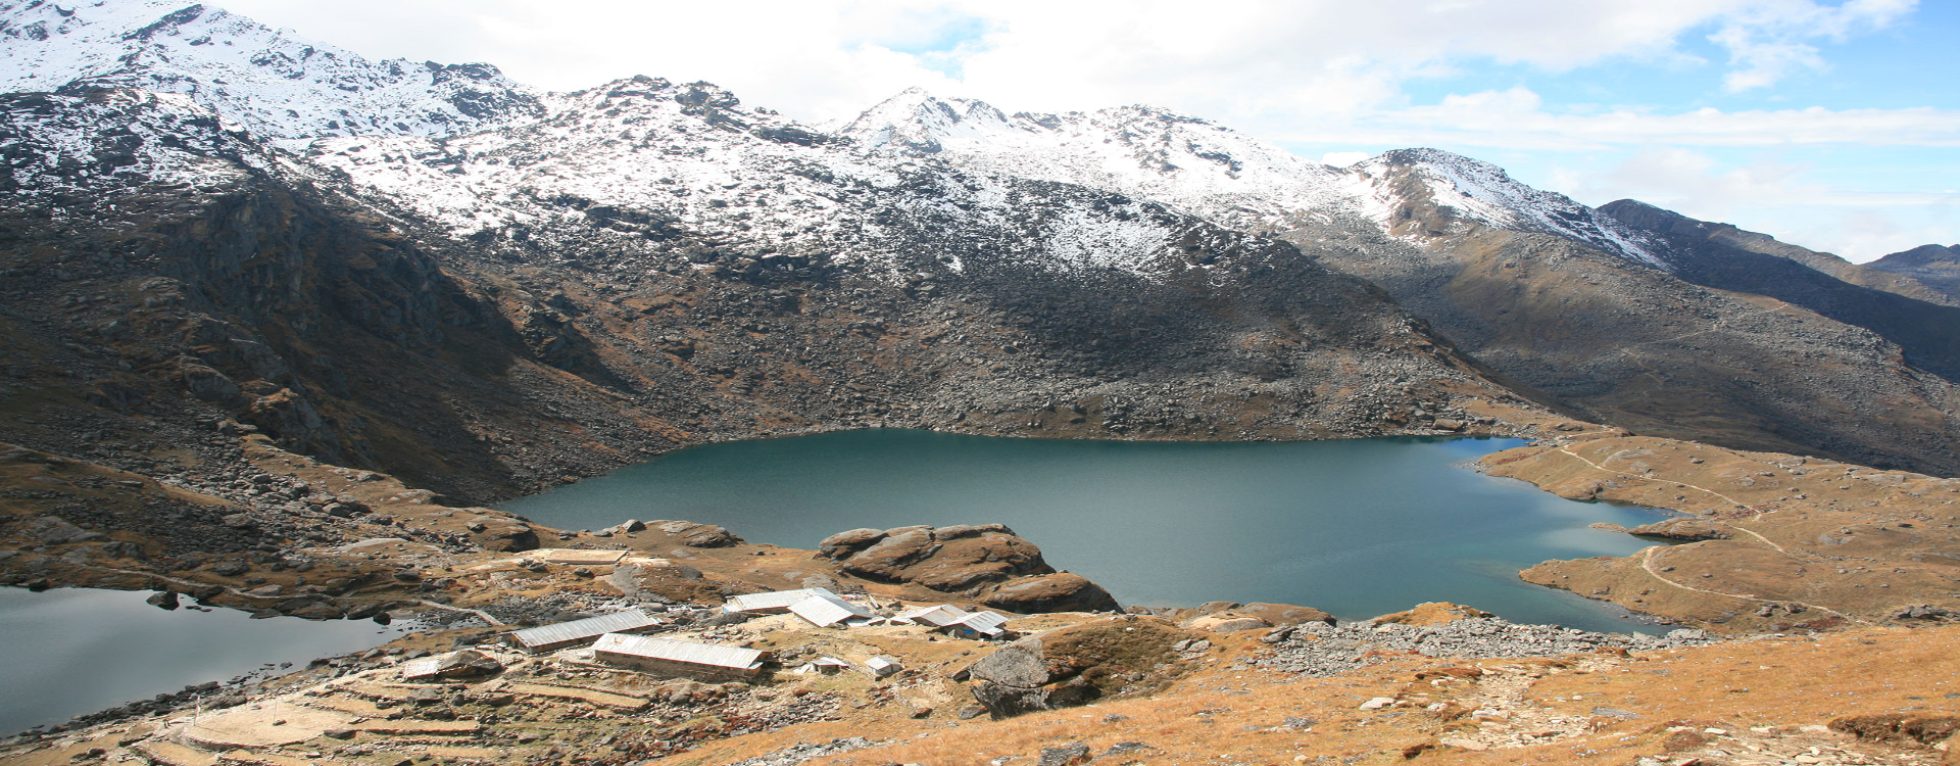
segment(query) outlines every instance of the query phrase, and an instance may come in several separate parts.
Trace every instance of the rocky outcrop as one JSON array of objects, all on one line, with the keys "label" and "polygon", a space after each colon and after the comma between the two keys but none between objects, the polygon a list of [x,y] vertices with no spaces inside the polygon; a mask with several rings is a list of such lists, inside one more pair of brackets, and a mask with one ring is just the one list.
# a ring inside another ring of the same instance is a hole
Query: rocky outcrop
[{"label": "rocky outcrop", "polygon": [[1083,577],[1057,572],[1046,563],[1039,548],[1002,524],[972,524],[942,527],[912,526],[885,530],[857,529],[832,535],[819,543],[819,555],[837,562],[843,573],[879,582],[913,584],[941,593],[978,597],[992,607],[1020,613],[1116,610],[1119,605],[1105,590]]},{"label": "rocky outcrop", "polygon": [[529,525],[494,514],[485,514],[482,521],[476,522],[470,527],[471,540],[484,550],[498,552],[519,552],[532,550],[540,547],[540,540],[535,530]]},{"label": "rocky outcrop", "polygon": [[674,537],[684,546],[699,548],[719,548],[733,546],[744,541],[725,528],[718,525],[676,520],[663,520],[648,523],[651,528]]},{"label": "rocky outcrop", "polygon": [[1071,573],[1054,573],[1021,578],[996,586],[984,594],[983,604],[1012,612],[1029,613],[1076,611],[1117,611],[1121,607],[1111,594],[1090,580]]},{"label": "rocky outcrop", "polygon": [[1369,622],[1376,625],[1387,625],[1430,626],[1443,625],[1463,620],[1494,618],[1494,614],[1469,606],[1445,602],[1426,602],[1404,611],[1379,616]]},{"label": "rocky outcrop", "polygon": [[838,562],[845,573],[881,582],[907,582],[946,592],[963,592],[1020,576],[1054,572],[1043,559],[1040,549],[1001,524],[951,526],[937,529],[929,526],[903,527],[880,531],[858,529],[831,536],[820,543],[820,553]]},{"label": "rocky outcrop", "polygon": [[1014,641],[969,667],[966,672],[972,696],[997,719],[1040,710],[1086,704],[1097,699],[1147,691],[1173,678],[1179,645],[1188,646],[1194,635],[1156,619],[1125,616],[1082,624]]},{"label": "rocky outcrop", "polygon": [[1729,539],[1732,535],[1721,523],[1705,519],[1693,518],[1683,518],[1663,521],[1639,526],[1627,530],[1628,534],[1680,542],[1693,542],[1718,539]]},{"label": "rocky outcrop", "polygon": [[1316,622],[1332,625],[1336,623],[1336,617],[1322,610],[1304,606],[1263,602],[1243,603],[1227,601],[1205,603],[1194,610],[1197,614],[1187,617],[1173,610],[1182,620],[1179,625],[1191,629],[1222,633],[1271,628],[1277,626]]}]

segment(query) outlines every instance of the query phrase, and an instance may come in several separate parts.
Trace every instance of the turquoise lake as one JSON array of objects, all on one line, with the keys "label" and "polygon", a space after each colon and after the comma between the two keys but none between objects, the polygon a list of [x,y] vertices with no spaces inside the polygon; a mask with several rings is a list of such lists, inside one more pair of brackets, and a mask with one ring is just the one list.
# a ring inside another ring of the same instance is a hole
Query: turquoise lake
[{"label": "turquoise lake", "polygon": [[1520,622],[1552,623],[1592,630],[1657,631],[1612,606],[1519,581],[1517,571],[1547,559],[1626,555],[1653,543],[1588,526],[1599,521],[1635,526],[1666,517],[1655,510],[1565,500],[1524,483],[1481,475],[1470,466],[1480,456],[1523,444],[1518,440],[1405,438],[1279,443],[1119,442],[990,438],[904,430],[867,430],[696,447],[506,504],[502,507],[553,527],[599,529],[629,519],[681,519],[720,524],[751,541],[812,549],[822,537],[851,528],[1001,522],[1041,546],[1050,565],[1094,579],[1127,605],[1189,606],[1212,600],[1285,602],[1315,606],[1347,619],[1361,619],[1439,600],[1469,604]]}]

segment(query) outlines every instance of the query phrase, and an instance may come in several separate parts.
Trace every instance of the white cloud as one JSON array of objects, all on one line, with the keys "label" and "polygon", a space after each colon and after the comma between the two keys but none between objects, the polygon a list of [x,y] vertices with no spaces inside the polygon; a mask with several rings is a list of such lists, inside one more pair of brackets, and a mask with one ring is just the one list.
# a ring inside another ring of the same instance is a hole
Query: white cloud
[{"label": "white cloud", "polygon": [[1336,167],[1346,167],[1368,159],[1375,155],[1368,152],[1345,151],[1325,152],[1319,160],[1320,164]]},{"label": "white cloud", "polygon": [[1889,26],[1912,10],[1915,0],[1852,0],[1836,6],[1809,0],[1647,0],[1631,3],[1576,3],[1569,0],[1411,0],[1359,3],[1343,0],[1159,0],[1056,2],[1049,0],[838,0],[831,2],[640,3],[621,0],[561,0],[548,4],[510,0],[350,0],[329,4],[280,0],[220,0],[225,7],[374,55],[492,62],[524,81],[555,89],[576,89],[635,74],[712,80],[747,98],[812,120],[842,117],[910,84],[1002,102],[1020,109],[1060,110],[1145,102],[1234,122],[1326,121],[1398,104],[1404,81],[1448,71],[1459,62],[1492,61],[1561,72],[1614,59],[1691,63],[1680,45],[1691,32],[1713,28],[1712,39],[1729,52],[1732,84],[1761,88],[1794,69],[1820,65],[1816,43]]},{"label": "white cloud", "polygon": [[1731,93],[1770,86],[1798,70],[1823,70],[1827,64],[1813,40],[1842,41],[1851,34],[1886,28],[1914,10],[1917,0],[1852,0],[1834,8],[1800,0],[1782,2],[1766,2],[1744,8],[1725,18],[1709,39],[1728,51],[1733,69],[1725,76],[1725,86]]},{"label": "white cloud", "polygon": [[1447,96],[1434,105],[1382,109],[1347,123],[1283,134],[1282,139],[1293,143],[1486,146],[1561,151],[1582,151],[1630,145],[1705,146],[1811,146],[1837,144],[1881,146],[1960,147],[1960,111],[1930,108],[1872,109],[1827,109],[1815,107],[1792,109],[1726,111],[1709,107],[1674,114],[1630,107],[1583,113],[1547,111],[1536,94],[1521,87],[1506,90]]}]

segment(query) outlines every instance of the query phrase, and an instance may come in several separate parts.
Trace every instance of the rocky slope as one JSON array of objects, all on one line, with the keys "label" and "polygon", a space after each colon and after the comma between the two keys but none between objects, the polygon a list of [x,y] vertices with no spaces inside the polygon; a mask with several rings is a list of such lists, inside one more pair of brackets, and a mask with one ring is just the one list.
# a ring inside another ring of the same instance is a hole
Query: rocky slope
[{"label": "rocky slope", "polygon": [[1319,166],[1205,121],[1137,107],[1060,115],[1008,114],[981,102],[939,99],[915,90],[880,104],[845,129],[872,152],[944,159],[958,166],[1094,186],[1164,203],[1239,228],[1279,235],[1322,264],[1376,283],[1492,372],[1548,402],[1641,431],[1752,448],[1801,451],[1944,473],[1960,470],[1952,379],[1955,315],[1930,290],[1730,227],[1705,225],[1628,201],[1595,209],[1517,182],[1495,166],[1436,150],[1399,150],[1341,169]]},{"label": "rocky slope", "polygon": [[1960,302],[1960,245],[1948,246],[1929,244],[1914,249],[1891,254],[1864,266],[1867,271],[1878,272],[1924,286],[1948,302]]},{"label": "rocky slope", "polygon": [[1844,324],[1866,328],[1900,348],[1910,365],[1952,380],[1960,377],[1960,338],[1950,331],[1960,325],[1960,307],[1950,306],[1927,289],[1917,298],[1893,292],[1910,285],[1900,283],[1889,290],[1845,280],[1871,274],[1871,270],[1750,232],[1700,221],[1628,199],[1605,204],[1599,211],[1656,240],[1673,273],[1683,279],[1709,288],[1769,297],[1798,306]]}]

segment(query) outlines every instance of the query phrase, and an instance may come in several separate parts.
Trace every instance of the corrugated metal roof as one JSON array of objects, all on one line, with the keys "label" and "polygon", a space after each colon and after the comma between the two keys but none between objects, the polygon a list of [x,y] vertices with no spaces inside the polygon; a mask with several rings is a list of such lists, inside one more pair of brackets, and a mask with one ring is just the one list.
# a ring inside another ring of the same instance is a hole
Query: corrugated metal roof
[{"label": "corrugated metal roof", "polygon": [[549,646],[596,637],[608,633],[638,630],[662,624],[662,621],[640,610],[634,609],[590,618],[520,630],[511,634],[512,638],[524,647]]},{"label": "corrugated metal roof", "polygon": [[1004,631],[1003,626],[1007,620],[1005,616],[989,611],[983,611],[966,615],[963,619],[959,620],[959,624],[984,634],[991,635],[996,635]]},{"label": "corrugated metal roof", "polygon": [[741,612],[786,610],[793,604],[813,596],[824,595],[836,597],[836,594],[824,588],[808,588],[764,593],[740,595],[729,598],[724,605],[724,610],[728,612]]},{"label": "corrugated metal roof", "polygon": [[796,602],[789,607],[789,611],[819,627],[827,627],[855,619],[868,619],[874,615],[870,611],[849,602],[833,594],[825,593],[814,595]]},{"label": "corrugated metal roof", "polygon": [[882,676],[897,672],[902,669],[902,665],[895,659],[881,655],[869,658],[865,663],[865,667],[875,675]]},{"label": "corrugated metal roof", "polygon": [[740,647],[614,633],[602,636],[592,649],[596,653],[613,653],[676,662],[746,670],[758,669],[762,664],[762,651]]},{"label": "corrugated metal roof", "polygon": [[895,619],[938,627],[942,627],[956,623],[969,614],[965,610],[955,606],[943,604],[914,609],[900,614]]}]

